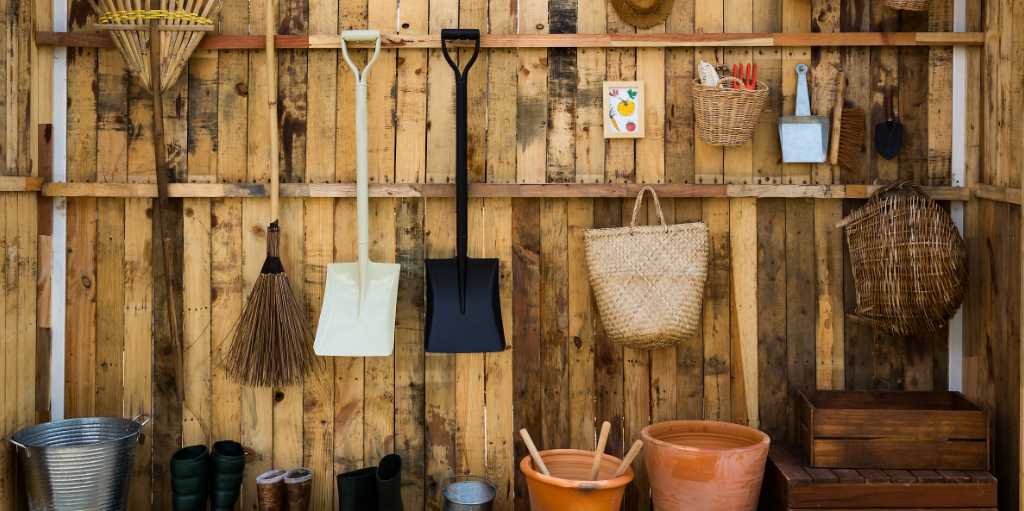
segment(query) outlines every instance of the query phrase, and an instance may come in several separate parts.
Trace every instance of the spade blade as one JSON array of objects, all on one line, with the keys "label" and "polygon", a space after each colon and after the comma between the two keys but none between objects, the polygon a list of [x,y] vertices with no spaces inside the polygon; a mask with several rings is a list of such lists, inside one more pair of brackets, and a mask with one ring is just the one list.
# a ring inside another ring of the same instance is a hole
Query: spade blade
[{"label": "spade blade", "polygon": [[903,134],[903,124],[896,122],[883,122],[876,125],[875,132],[875,143],[879,154],[887,160],[891,160],[897,156],[901,150]]}]

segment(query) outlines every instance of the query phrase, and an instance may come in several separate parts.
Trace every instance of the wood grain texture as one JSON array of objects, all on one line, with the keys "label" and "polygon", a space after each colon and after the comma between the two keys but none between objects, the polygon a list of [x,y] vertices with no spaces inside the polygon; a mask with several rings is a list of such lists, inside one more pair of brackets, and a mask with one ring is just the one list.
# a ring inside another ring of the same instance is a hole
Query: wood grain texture
[{"label": "wood grain texture", "polygon": [[757,325],[759,422],[760,428],[772,438],[794,440],[792,428],[787,427],[789,402],[788,382],[787,316],[787,260],[785,256],[787,250],[786,223],[786,201],[779,199],[762,199],[757,201]]},{"label": "wood grain texture", "polygon": [[[542,366],[541,317],[542,304],[539,290],[542,279],[540,263],[541,239],[540,225],[541,215],[539,202],[518,199],[512,201],[512,261],[513,281],[519,284],[513,288],[512,316],[518,320],[513,329],[513,352],[514,418],[514,430],[534,431],[535,442],[542,439],[543,417],[542,397],[544,390],[542,379],[535,376],[536,368]],[[517,511],[529,509],[529,499],[525,478],[521,471],[516,471],[514,504]],[[527,451],[521,437],[517,435],[515,441],[515,459],[521,458]],[[542,443],[536,447],[542,451],[549,447]]]}]

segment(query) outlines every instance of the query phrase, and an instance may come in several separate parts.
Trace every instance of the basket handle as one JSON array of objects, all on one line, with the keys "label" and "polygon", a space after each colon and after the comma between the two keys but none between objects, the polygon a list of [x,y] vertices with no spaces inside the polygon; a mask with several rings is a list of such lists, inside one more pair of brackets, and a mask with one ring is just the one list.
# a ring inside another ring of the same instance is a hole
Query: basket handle
[{"label": "basket handle", "polygon": [[[721,86],[725,83],[730,83],[735,82],[744,85],[743,80],[730,76],[726,76],[721,78],[718,83],[715,87],[717,88]],[[746,90],[745,87],[741,90]]]},{"label": "basket handle", "polygon": [[877,202],[886,193],[901,189],[905,187],[908,188],[919,195],[925,198],[931,198],[921,189],[920,185],[913,182],[903,180],[905,181],[898,181],[884,186],[874,192],[868,202]]},{"label": "basket handle", "polygon": [[664,228],[668,229],[659,200],[653,188],[649,186],[644,186],[638,194],[634,207],[630,227],[630,232],[632,235],[632,230],[635,226],[637,216],[641,206],[643,197],[645,192],[650,191],[656,205],[661,224]]}]

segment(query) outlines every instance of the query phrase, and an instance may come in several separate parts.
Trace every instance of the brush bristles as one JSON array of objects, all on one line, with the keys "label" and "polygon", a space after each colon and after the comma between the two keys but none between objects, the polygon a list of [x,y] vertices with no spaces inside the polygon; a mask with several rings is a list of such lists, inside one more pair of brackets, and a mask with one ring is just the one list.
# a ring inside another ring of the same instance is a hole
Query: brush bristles
[{"label": "brush bristles", "polygon": [[[302,384],[305,376],[318,362],[312,346],[313,335],[305,319],[303,310],[295,297],[291,286],[277,257],[277,225],[272,225],[268,232],[268,259],[253,288],[236,329],[226,361],[226,369],[232,379],[244,385],[255,387],[281,387]],[[267,272],[268,267],[275,271]]]},{"label": "brush bristles", "polygon": [[859,172],[862,153],[865,115],[862,109],[847,109],[843,108],[842,113],[842,122],[840,128],[838,158],[838,164],[856,176]]}]

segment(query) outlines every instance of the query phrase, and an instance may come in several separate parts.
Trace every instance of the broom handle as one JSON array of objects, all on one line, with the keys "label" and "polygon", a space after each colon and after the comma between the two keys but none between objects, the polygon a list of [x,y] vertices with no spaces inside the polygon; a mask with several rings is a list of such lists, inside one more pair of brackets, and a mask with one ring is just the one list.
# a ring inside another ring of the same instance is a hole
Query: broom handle
[{"label": "broom handle", "polygon": [[845,72],[840,71],[837,76],[837,83],[836,102],[834,108],[831,129],[831,135],[829,157],[831,165],[838,165],[838,158],[842,118],[842,111],[844,103],[846,77]]},{"label": "broom handle", "polygon": [[278,130],[277,79],[275,41],[274,42],[277,6],[277,0],[267,0],[266,7],[266,46],[267,68],[267,96],[269,107],[270,135],[271,185],[271,221],[276,222],[279,218],[279,191],[280,185],[279,181]]},{"label": "broom handle", "polygon": [[154,146],[157,180],[158,198],[160,205],[160,219],[165,286],[167,295],[168,319],[173,351],[172,355],[177,397],[180,403],[184,401],[183,389],[182,354],[172,282],[171,241],[169,223],[168,173],[163,123],[162,96],[160,85],[160,70],[161,48],[160,34],[157,25],[159,20],[153,19],[150,23],[150,67],[153,96],[154,131]]}]

